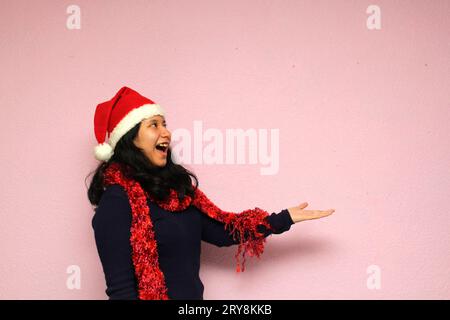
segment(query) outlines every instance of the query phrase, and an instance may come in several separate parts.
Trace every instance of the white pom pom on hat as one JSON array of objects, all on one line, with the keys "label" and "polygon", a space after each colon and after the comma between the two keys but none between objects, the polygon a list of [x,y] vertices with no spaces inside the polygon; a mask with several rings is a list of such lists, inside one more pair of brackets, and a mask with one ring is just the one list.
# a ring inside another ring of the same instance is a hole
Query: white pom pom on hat
[{"label": "white pom pom on hat", "polygon": [[96,159],[100,161],[108,161],[112,156],[114,152],[112,147],[107,143],[101,143],[95,147],[94,154]]},{"label": "white pom pom on hat", "polygon": [[[136,125],[144,119],[157,115],[165,115],[163,108],[149,99],[141,95],[134,90],[124,85],[111,100],[98,104],[96,108],[94,119],[94,128],[95,134],[98,144],[95,148],[94,153],[96,159],[102,161],[108,161],[114,153],[114,149],[120,138]],[[107,134],[109,137],[108,143],[106,141]]]}]

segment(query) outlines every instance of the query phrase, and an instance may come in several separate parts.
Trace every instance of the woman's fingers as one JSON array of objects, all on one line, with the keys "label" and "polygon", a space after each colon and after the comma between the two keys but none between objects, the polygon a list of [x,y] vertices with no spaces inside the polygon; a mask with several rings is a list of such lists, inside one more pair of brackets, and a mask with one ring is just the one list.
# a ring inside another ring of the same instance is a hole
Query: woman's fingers
[{"label": "woman's fingers", "polygon": [[297,222],[307,220],[317,219],[331,215],[335,210],[334,209],[322,210],[303,210],[308,206],[308,202],[304,202],[299,205],[300,206],[289,208],[289,211],[293,220],[293,221]]},{"label": "woman's fingers", "polygon": [[[324,214],[328,215],[333,213],[336,210],[332,209],[327,209],[329,210],[308,210],[317,214]],[[308,204],[307,202],[304,202],[299,205],[300,210],[301,209],[307,208]]]},{"label": "woman's fingers", "polygon": [[319,213],[320,215],[325,216],[331,215],[334,211],[334,209],[331,209],[327,210],[320,210]]},{"label": "woman's fingers", "polygon": [[324,216],[328,216],[332,214],[335,210],[334,209],[330,209],[323,212],[327,215]]},{"label": "woman's fingers", "polygon": [[331,215],[334,211],[334,209],[330,209],[328,210],[304,210],[305,214],[306,212],[305,216],[307,220],[316,219],[322,218]]}]

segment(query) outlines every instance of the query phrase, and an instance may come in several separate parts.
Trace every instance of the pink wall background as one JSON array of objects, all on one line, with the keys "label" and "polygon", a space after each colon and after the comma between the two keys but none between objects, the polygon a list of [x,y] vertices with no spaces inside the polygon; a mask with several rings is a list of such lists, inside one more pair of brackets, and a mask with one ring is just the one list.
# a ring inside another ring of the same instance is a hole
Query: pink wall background
[{"label": "pink wall background", "polygon": [[[239,211],[257,206],[274,213],[307,200],[310,209],[336,209],[331,217],[294,224],[286,234],[269,236],[262,259],[249,259],[245,273],[235,274],[234,248],[220,248],[203,243],[201,278],[205,285],[205,299],[450,299],[450,221],[448,202],[450,195],[450,58],[450,1],[192,1],[11,1],[0,2],[0,62],[2,70],[0,104],[3,124],[0,128],[1,158],[0,299],[106,299],[104,278],[91,227],[92,209],[87,199],[84,177],[95,168],[93,118],[96,105],[111,98],[122,85],[130,86],[166,108],[169,128],[193,130],[194,119],[202,121],[205,129],[279,129],[279,169],[276,175],[260,175],[261,164],[185,165],[196,173],[206,194],[224,210]],[[381,30],[368,30],[366,7],[374,4],[381,8]],[[81,8],[81,30],[67,29],[67,6],[74,4]],[[67,288],[68,266],[77,264],[81,271],[81,289]],[[381,289],[368,289],[369,266],[379,266]]]}]

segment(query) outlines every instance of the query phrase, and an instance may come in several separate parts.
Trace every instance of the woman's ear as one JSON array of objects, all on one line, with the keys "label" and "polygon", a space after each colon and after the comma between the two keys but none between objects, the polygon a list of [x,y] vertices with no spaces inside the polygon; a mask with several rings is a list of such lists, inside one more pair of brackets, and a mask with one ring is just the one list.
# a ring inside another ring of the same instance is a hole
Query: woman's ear
[{"label": "woman's ear", "polygon": [[142,124],[143,126],[143,121],[141,121],[139,127],[139,129],[137,133],[135,138],[133,139],[133,143],[136,147],[141,148],[141,145],[139,137],[140,136],[139,134],[141,130]]},{"label": "woman's ear", "polygon": [[140,145],[138,137],[137,137],[133,139],[133,143],[137,148],[141,148]]}]

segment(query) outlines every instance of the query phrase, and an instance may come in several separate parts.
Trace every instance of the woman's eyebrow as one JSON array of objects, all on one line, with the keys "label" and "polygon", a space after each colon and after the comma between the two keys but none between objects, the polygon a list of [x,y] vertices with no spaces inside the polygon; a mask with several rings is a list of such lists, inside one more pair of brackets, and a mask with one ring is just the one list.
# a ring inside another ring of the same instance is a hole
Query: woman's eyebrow
[{"label": "woman's eyebrow", "polygon": [[[148,121],[156,121],[157,123],[158,119],[151,119]],[[166,123],[166,120],[164,119],[159,121],[162,121],[160,122]]]}]

